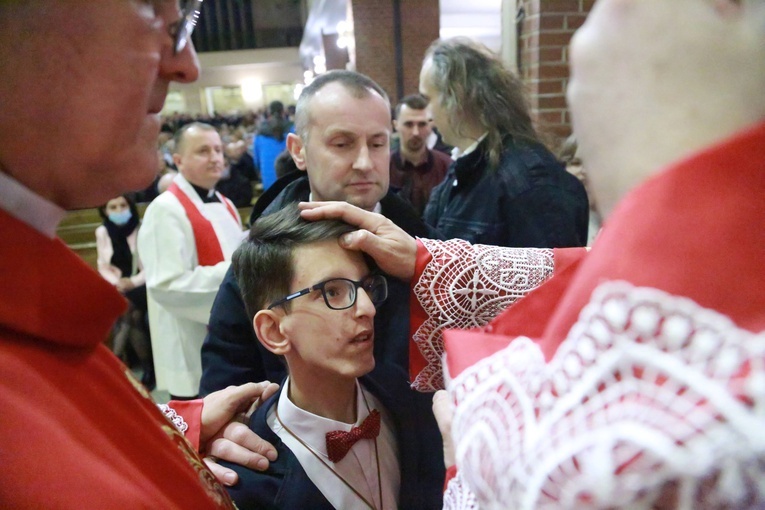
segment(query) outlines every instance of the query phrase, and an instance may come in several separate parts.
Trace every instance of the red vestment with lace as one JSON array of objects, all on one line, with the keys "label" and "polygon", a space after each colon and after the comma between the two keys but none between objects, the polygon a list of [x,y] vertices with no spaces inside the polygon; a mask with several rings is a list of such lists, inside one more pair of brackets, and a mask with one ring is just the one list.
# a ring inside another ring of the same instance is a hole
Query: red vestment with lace
[{"label": "red vestment with lace", "polygon": [[[414,293],[422,320],[412,325],[416,332],[432,317],[447,323],[456,312],[460,328],[472,325],[465,320],[476,309],[484,322],[493,313],[496,318],[480,329],[444,332],[449,390],[457,406],[453,426],[459,473],[446,490],[446,508],[610,508],[624,506],[635,508],[751,508],[765,505],[765,442],[760,434],[765,421],[765,188],[765,122],[667,168],[631,192],[616,208],[589,254],[548,277],[548,281],[503,311],[490,308],[490,301],[503,293],[502,284],[484,280],[477,288],[479,265],[442,271],[449,242],[422,241]],[[528,275],[536,265],[517,262],[538,256],[538,251],[494,249],[493,260],[510,259]],[[506,264],[502,282],[513,281],[513,268]],[[463,254],[489,248],[461,246]]]}]

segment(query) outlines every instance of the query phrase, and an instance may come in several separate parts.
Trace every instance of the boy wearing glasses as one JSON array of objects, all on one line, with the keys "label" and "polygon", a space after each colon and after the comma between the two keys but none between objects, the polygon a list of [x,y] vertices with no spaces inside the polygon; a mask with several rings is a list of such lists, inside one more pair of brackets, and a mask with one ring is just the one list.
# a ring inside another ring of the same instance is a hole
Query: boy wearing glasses
[{"label": "boy wearing glasses", "polygon": [[395,373],[400,368],[384,364],[376,365],[373,353],[374,339],[375,307],[387,299],[386,277],[372,273],[363,255],[340,248],[337,239],[354,228],[338,221],[308,222],[300,218],[295,204],[255,222],[247,240],[234,254],[233,265],[249,316],[262,346],[285,360],[289,374],[278,394],[263,404],[251,418],[250,428],[277,448],[278,459],[263,473],[232,465],[241,481],[229,490],[239,508],[383,509],[428,507],[413,475],[418,461],[418,426],[414,419],[405,374]]}]

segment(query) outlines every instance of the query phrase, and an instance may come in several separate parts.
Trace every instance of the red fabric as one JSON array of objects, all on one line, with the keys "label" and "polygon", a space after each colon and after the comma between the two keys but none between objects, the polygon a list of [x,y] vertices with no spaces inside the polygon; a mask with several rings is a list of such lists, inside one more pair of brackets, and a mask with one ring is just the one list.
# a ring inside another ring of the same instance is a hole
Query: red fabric
[{"label": "red fabric", "polygon": [[451,467],[447,468],[446,473],[444,485],[444,492],[446,489],[450,481],[457,476],[458,470],[458,469],[456,465],[452,465]]},{"label": "red fabric", "polygon": [[355,443],[362,439],[374,439],[379,435],[381,424],[381,418],[378,410],[373,409],[358,427],[354,427],[349,431],[333,431],[326,433],[326,444],[328,457],[331,462],[336,463],[343,459]]},{"label": "red fabric", "polygon": [[592,251],[578,267],[572,265],[564,278],[555,277],[493,321],[488,330],[503,336],[489,335],[479,332],[452,331],[445,334],[445,344],[452,376],[482,357],[478,352],[495,353],[501,341],[506,344],[519,335],[537,338],[547,360],[551,359],[589,300],[594,289],[603,282],[620,280],[690,298],[703,307],[713,309],[730,317],[739,327],[755,332],[765,330],[765,266],[762,261],[765,250],[765,200],[762,195],[765,188],[765,122],[721,144],[694,155],[670,167],[627,195],[615,211],[596,241]]},{"label": "red fabric", "polygon": [[0,500],[5,508],[232,508],[229,497],[183,437],[169,423],[133,376],[102,344],[113,322],[126,307],[118,292],[58,240],[51,240],[0,210],[0,228],[6,241],[0,244],[2,286],[0,292],[0,433],[3,439],[2,454],[3,474],[0,478]]},{"label": "red fabric", "polygon": [[[168,191],[175,195],[184,209],[193,231],[195,240],[198,262],[200,266],[213,266],[224,260],[224,258],[218,238],[210,221],[206,219],[192,201],[180,188],[174,181],[168,188]],[[239,219],[237,213],[233,209],[229,202],[223,196],[222,201],[237,222],[238,224]]]},{"label": "red fabric", "polygon": [[201,420],[201,415],[203,407],[203,399],[196,399],[187,401],[172,401],[168,402],[168,406],[175,410],[177,414],[182,416],[188,427],[184,434],[185,438],[193,447],[195,451],[200,452]]}]

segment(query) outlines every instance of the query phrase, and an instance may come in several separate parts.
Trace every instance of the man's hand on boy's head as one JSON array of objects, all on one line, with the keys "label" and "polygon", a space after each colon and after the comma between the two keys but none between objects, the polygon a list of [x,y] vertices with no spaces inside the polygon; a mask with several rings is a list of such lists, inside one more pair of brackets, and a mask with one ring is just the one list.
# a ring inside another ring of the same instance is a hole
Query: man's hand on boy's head
[{"label": "man's hand on boy's head", "polygon": [[221,459],[253,469],[262,471],[268,468],[269,462],[277,459],[276,449],[249,429],[244,416],[254,402],[266,400],[278,390],[279,385],[266,381],[258,383],[250,383],[239,386],[232,386],[210,394],[204,398],[204,405],[202,409],[200,441],[200,452],[206,456],[205,461],[218,480],[229,486],[235,484],[238,478],[235,472],[217,464],[217,459]]},{"label": "man's hand on boy's head", "polygon": [[370,255],[384,272],[408,282],[414,274],[417,249],[416,240],[383,215],[366,211],[345,202],[303,202],[299,205],[302,217],[308,220],[333,219],[338,219],[352,225],[358,226],[360,230],[343,235],[340,240],[341,246],[347,249],[362,251]]}]

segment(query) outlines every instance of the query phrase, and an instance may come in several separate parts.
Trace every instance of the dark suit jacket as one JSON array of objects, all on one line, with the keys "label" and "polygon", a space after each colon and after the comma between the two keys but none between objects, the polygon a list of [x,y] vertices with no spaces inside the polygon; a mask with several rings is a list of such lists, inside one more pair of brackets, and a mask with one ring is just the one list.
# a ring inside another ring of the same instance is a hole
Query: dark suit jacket
[{"label": "dark suit jacket", "polygon": [[[400,373],[400,368],[387,365],[379,365],[368,375],[360,379],[362,385],[379,399],[389,412],[393,420],[398,444],[401,480],[398,508],[405,510],[440,509],[442,505],[441,494],[443,480],[437,477],[419,478],[419,472],[438,469],[433,464],[442,460],[432,458],[424,448],[420,439],[424,432],[420,423],[419,407],[405,381],[406,374]],[[293,453],[267,425],[266,420],[269,411],[278,401],[280,392],[270,399],[253,415],[250,426],[253,431],[276,447],[279,456],[266,472],[258,472],[240,466],[222,462],[222,464],[233,469],[238,473],[240,481],[228,490],[240,510],[257,509],[301,510],[306,509],[316,510],[333,509],[331,505],[311,481]]]}]

